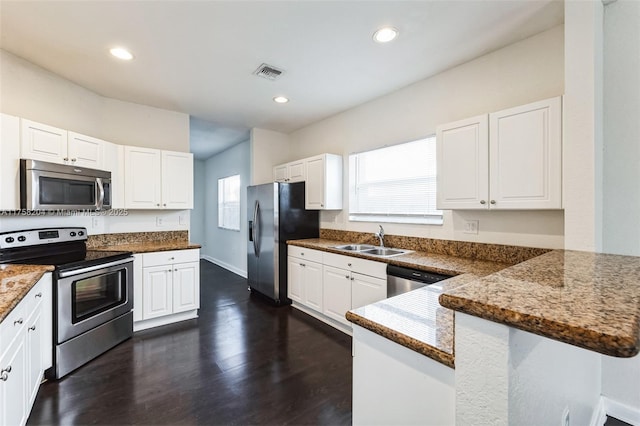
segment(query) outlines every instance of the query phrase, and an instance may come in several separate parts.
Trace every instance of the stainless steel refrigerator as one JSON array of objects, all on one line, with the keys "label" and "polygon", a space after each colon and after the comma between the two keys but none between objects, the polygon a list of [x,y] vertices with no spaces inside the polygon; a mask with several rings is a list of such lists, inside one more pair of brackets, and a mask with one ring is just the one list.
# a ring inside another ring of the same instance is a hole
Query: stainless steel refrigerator
[{"label": "stainless steel refrigerator", "polygon": [[287,297],[287,240],[319,237],[319,212],[315,210],[305,210],[305,182],[289,183],[283,183],[276,182],[266,184],[247,187],[247,202],[249,226],[248,256],[248,282],[251,290],[267,297],[277,304],[287,304],[291,302]]}]

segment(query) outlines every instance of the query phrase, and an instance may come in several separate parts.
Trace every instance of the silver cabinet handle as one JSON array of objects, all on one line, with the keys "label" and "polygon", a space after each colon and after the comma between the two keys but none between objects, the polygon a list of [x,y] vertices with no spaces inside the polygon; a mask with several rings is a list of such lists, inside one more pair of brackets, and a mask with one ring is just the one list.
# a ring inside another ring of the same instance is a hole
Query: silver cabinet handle
[{"label": "silver cabinet handle", "polygon": [[354,281],[354,277],[349,278],[352,280],[350,281]]},{"label": "silver cabinet handle", "polygon": [[172,272],[172,270],[170,269],[168,269],[167,272]]},{"label": "silver cabinet handle", "polygon": [[14,321],[14,326],[18,324],[23,324],[23,320],[24,319],[20,318],[19,319]]},{"label": "silver cabinet handle", "polygon": [[490,204],[495,205],[496,203],[496,201],[495,200],[491,200],[490,203]]},{"label": "silver cabinet handle", "polygon": [[166,207],[166,203],[164,203],[163,206]]},{"label": "silver cabinet handle", "polygon": [[169,260],[175,260],[175,257],[170,257]]},{"label": "silver cabinet handle", "polygon": [[481,204],[483,205],[487,203],[486,202],[485,200],[481,200],[480,203]]},{"label": "silver cabinet handle", "polygon": [[306,264],[301,263],[300,265],[303,267],[306,267]]},{"label": "silver cabinet handle", "polygon": [[10,365],[1,371],[4,371],[2,372],[10,373],[12,370],[12,366]]},{"label": "silver cabinet handle", "polygon": [[34,325],[30,327],[29,328],[30,331],[34,331],[36,330],[36,326]]},{"label": "silver cabinet handle", "polygon": [[62,159],[65,161],[69,161],[69,159],[70,158],[66,157]]},{"label": "silver cabinet handle", "polygon": [[161,205],[159,203],[155,205],[158,207]]},{"label": "silver cabinet handle", "polygon": [[76,162],[77,159],[76,158],[72,158],[71,160],[72,162]]},{"label": "silver cabinet handle", "polygon": [[179,271],[177,270],[179,269],[174,269],[175,272]]},{"label": "silver cabinet handle", "polygon": [[353,265],[350,263],[348,263],[348,266],[350,267]]},{"label": "silver cabinet handle", "polygon": [[346,275],[345,278],[348,279],[350,278],[349,275]]},{"label": "silver cabinet handle", "polygon": [[3,370],[1,374],[0,375],[0,380],[3,381],[7,381],[8,379],[8,374]]},{"label": "silver cabinet handle", "polygon": [[42,297],[42,293],[40,292],[36,294],[35,297],[41,298]]}]

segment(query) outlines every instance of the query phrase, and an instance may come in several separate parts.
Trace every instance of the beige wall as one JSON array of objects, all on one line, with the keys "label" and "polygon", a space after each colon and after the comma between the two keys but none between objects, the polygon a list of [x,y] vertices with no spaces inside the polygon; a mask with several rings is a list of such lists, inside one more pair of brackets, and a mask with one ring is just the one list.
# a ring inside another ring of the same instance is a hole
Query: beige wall
[{"label": "beige wall", "polygon": [[103,97],[76,84],[5,51],[0,49],[0,111],[6,113],[106,140],[113,143],[189,152],[189,116],[185,114],[117,100]]},{"label": "beige wall", "polygon": [[[414,140],[435,133],[436,125],[476,115],[564,94],[564,31],[562,25],[540,34],[501,49],[422,81],[294,132],[290,135],[295,157],[302,158],[324,152],[344,155],[346,177],[348,164],[347,158],[350,153],[381,147],[385,145]],[[562,248],[564,243],[564,216],[562,211],[512,212],[456,212],[446,211],[443,226],[386,224],[384,229],[388,234],[411,235],[435,238],[555,248]],[[376,223],[349,222],[347,208],[341,212],[323,212],[321,216],[322,226],[326,228],[373,232],[378,228]],[[463,234],[464,220],[479,220],[479,235]],[[344,180],[344,205],[348,207],[348,181]]]},{"label": "beige wall", "polygon": [[273,181],[273,166],[291,161],[296,159],[292,152],[289,135],[264,129],[255,128],[251,130],[250,141],[251,172],[250,185],[266,183]]}]

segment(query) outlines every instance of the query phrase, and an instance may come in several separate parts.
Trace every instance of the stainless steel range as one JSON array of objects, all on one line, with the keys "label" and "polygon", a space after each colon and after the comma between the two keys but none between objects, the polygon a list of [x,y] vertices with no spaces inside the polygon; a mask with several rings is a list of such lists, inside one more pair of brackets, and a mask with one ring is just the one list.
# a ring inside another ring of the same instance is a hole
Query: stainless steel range
[{"label": "stainless steel range", "polygon": [[49,378],[60,378],[133,335],[133,258],[131,252],[101,251],[91,251],[86,248],[86,228],[48,228],[0,233],[0,263],[54,265],[53,281],[54,343],[54,367],[46,373]]}]

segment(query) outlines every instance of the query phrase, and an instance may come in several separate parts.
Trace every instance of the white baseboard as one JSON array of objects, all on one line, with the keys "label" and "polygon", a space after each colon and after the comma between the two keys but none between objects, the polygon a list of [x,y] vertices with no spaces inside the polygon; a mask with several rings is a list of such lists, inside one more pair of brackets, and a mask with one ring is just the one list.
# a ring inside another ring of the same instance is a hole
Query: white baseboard
[{"label": "white baseboard", "polygon": [[200,257],[205,260],[209,262],[219,266],[244,278],[247,278],[247,271],[240,270],[240,269],[232,265],[226,263],[207,255],[201,255]]},{"label": "white baseboard", "polygon": [[640,426],[640,408],[636,407],[632,407],[604,396],[601,397],[606,415],[610,416],[635,426]]}]

